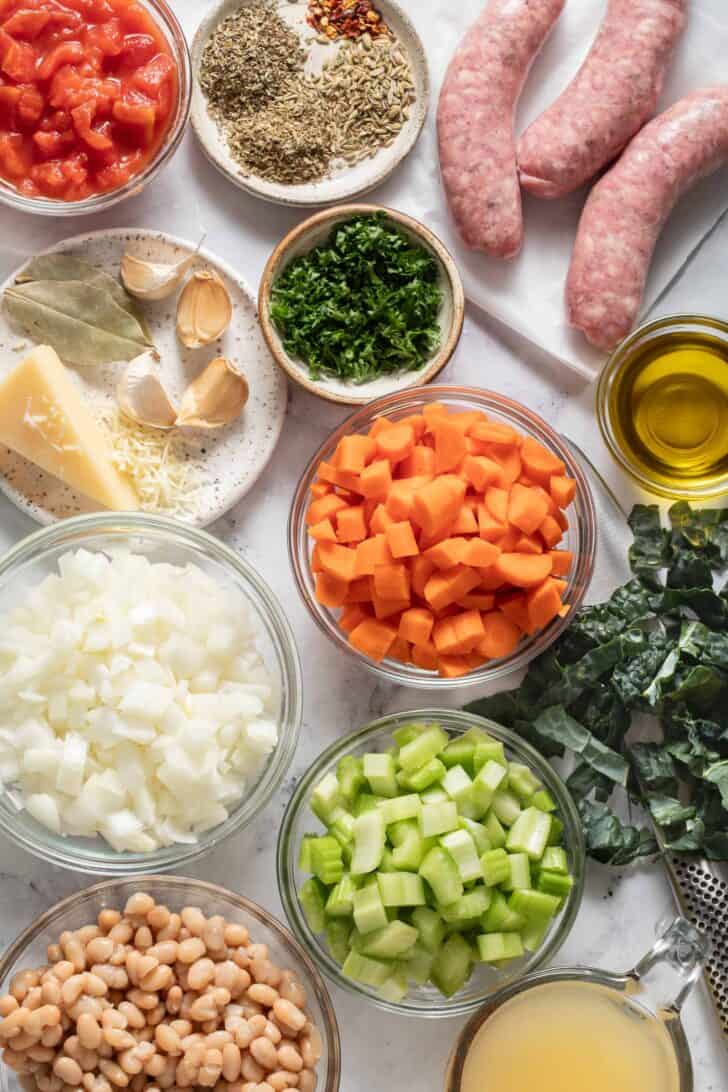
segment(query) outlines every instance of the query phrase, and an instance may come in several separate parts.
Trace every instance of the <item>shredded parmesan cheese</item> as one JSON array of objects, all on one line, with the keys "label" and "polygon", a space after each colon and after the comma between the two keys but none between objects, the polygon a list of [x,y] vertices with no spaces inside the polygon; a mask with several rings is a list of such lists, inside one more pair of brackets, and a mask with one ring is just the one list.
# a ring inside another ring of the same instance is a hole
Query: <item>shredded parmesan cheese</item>
[{"label": "shredded parmesan cheese", "polygon": [[191,453],[189,445],[178,432],[153,430],[137,424],[112,407],[98,407],[96,411],[100,423],[105,426],[109,436],[114,464],[119,471],[127,475],[137,492],[142,510],[183,518],[193,516],[196,511],[196,498],[202,483],[202,469]]}]

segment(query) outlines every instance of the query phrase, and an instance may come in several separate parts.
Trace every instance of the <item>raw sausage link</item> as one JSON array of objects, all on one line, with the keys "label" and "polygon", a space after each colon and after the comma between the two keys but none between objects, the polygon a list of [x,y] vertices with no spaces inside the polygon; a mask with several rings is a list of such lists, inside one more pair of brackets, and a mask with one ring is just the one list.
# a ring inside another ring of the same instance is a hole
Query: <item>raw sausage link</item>
[{"label": "raw sausage link", "polygon": [[561,12],[566,0],[490,0],[481,16],[465,35],[450,63],[439,99],[438,126],[441,172],[451,211],[465,244],[501,258],[515,257],[522,245],[523,225],[513,126],[515,107],[532,63]]},{"label": "raw sausage link", "polygon": [[695,182],[728,161],[728,86],[717,86],[694,91],[647,125],[631,142],[616,165],[595,186],[582,213],[567,282],[567,310],[570,324],[582,330],[591,343],[602,349],[611,349],[629,332],[638,315],[653,251],[663,226],[678,200]]},{"label": "raw sausage link", "polygon": [[528,127],[518,143],[518,161],[521,183],[524,189],[541,198],[556,198],[568,194],[590,179],[616,156],[654,113],[672,53],[685,25],[686,0],[609,0],[607,12],[597,37],[586,59],[570,84],[556,101]]}]

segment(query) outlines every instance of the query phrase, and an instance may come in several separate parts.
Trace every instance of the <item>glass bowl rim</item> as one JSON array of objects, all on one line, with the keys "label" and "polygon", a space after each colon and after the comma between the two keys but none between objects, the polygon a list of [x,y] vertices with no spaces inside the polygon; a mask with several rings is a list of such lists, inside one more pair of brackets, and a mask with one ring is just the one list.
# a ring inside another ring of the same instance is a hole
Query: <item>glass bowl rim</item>
[{"label": "glass bowl rim", "polygon": [[35,560],[70,537],[69,549],[76,532],[85,532],[83,538],[114,531],[142,535],[146,532],[201,551],[232,571],[256,594],[253,608],[262,620],[267,635],[273,634],[280,649],[286,717],[279,724],[279,743],[249,796],[239,802],[225,821],[199,835],[196,843],[176,843],[147,853],[89,852],[89,856],[79,858],[74,849],[65,850],[50,843],[43,834],[32,838],[22,831],[0,810],[0,830],[13,842],[40,859],[81,874],[109,876],[145,875],[191,862],[214,848],[245,827],[258,816],[278,789],[292,762],[299,740],[303,706],[303,688],[301,666],[294,634],[284,610],[270,587],[250,564],[227,545],[204,530],[166,517],[140,512],[104,512],[75,516],[40,528],[18,542],[0,558],[0,579],[24,562]]},{"label": "glass bowl rim", "polygon": [[[326,976],[350,994],[367,1000],[392,1014],[429,1018],[445,1018],[472,1014],[503,990],[538,970],[558,952],[570,933],[581,906],[585,882],[586,849],[582,826],[575,804],[563,780],[550,764],[534,747],[511,730],[487,718],[463,710],[424,708],[387,714],[335,741],[321,752],[300,778],[285,810],[279,831],[276,853],[276,865],[279,893],[286,917],[295,936],[309,951]],[[296,895],[294,872],[298,849],[292,842],[294,824],[301,810],[306,809],[311,789],[316,781],[344,755],[351,753],[368,740],[381,734],[390,734],[400,724],[417,720],[439,722],[450,733],[462,734],[470,728],[481,727],[506,744],[509,749],[532,768],[556,798],[558,811],[564,822],[564,836],[572,863],[574,883],[567,902],[546,942],[531,956],[528,966],[512,980],[479,997],[461,1001],[444,998],[422,1006],[403,1001],[390,1002],[345,976],[308,925]]]},{"label": "glass bowl rim", "polygon": [[[287,537],[289,558],[298,594],[318,628],[341,651],[379,677],[393,683],[431,691],[444,691],[480,685],[494,681],[523,668],[544,651],[568,628],[590,587],[596,559],[597,525],[596,509],[590,485],[579,457],[543,418],[515,400],[488,389],[453,385],[428,385],[411,388],[385,395],[354,411],[328,436],[312,455],[299,478],[289,512]],[[300,542],[305,533],[305,516],[308,499],[308,488],[313,480],[317,465],[336,445],[343,435],[390,411],[399,409],[402,403],[414,411],[415,404],[437,402],[444,399],[492,410],[525,429],[531,436],[546,444],[566,463],[567,472],[577,480],[576,501],[582,509],[583,529],[578,532],[579,548],[574,571],[569,578],[574,590],[570,598],[571,609],[564,617],[553,620],[548,627],[523,642],[511,656],[487,664],[463,676],[450,679],[408,665],[387,661],[376,663],[352,647],[341,630],[311,595],[306,578],[309,573],[309,556],[301,556]]]},{"label": "glass bowl rim", "polygon": [[147,874],[142,877],[134,876],[109,878],[67,895],[39,915],[21,931],[0,955],[0,980],[6,976],[15,961],[35,938],[58,917],[80,905],[89,897],[103,894],[117,888],[144,889],[145,884],[158,884],[171,890],[186,887],[198,888],[200,892],[215,898],[227,899],[273,932],[281,942],[305,968],[311,982],[326,1026],[324,1041],[327,1049],[329,1073],[326,1086],[320,1092],[338,1092],[341,1075],[341,1051],[340,1034],[334,1006],[327,985],[315,962],[288,928],[274,915],[257,902],[217,884],[195,878],[164,874]]},{"label": "glass bowl rim", "polygon": [[728,489],[728,474],[710,488],[688,487],[670,489],[643,472],[622,450],[616,440],[609,405],[611,391],[620,369],[636,349],[645,348],[659,337],[673,330],[688,332],[710,329],[719,334],[728,348],[728,320],[704,314],[672,313],[645,322],[632,331],[610,354],[604,364],[598,377],[595,394],[596,415],[602,438],[610,454],[621,470],[642,488],[656,496],[672,500],[683,499],[696,502],[713,500],[724,495]]},{"label": "glass bowl rim", "polygon": [[141,0],[161,22],[171,45],[178,68],[178,99],[176,112],[166,133],[155,154],[140,173],[134,175],[120,187],[76,201],[65,201],[43,197],[28,197],[11,188],[9,184],[0,179],[0,203],[20,212],[37,215],[66,218],[103,212],[129,197],[136,195],[150,182],[177,151],[186,130],[190,115],[192,96],[192,70],[189,43],[170,0]]}]

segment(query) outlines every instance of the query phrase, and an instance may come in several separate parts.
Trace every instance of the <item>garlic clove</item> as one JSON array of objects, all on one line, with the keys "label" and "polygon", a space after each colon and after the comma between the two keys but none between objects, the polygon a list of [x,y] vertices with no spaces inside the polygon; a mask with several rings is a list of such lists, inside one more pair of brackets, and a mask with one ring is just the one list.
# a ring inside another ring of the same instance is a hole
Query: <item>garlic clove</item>
[{"label": "garlic clove", "polygon": [[173,263],[150,262],[128,253],[124,254],[121,263],[121,279],[127,291],[138,298],[151,301],[158,301],[166,298],[172,294],[181,282],[196,257],[196,251],[177,262]]},{"label": "garlic clove", "polygon": [[209,344],[221,336],[230,324],[232,317],[232,301],[223,281],[215,271],[203,270],[192,274],[185,285],[179,298],[177,312],[177,330],[180,341],[188,348],[195,349]]},{"label": "garlic clove", "polygon": [[134,358],[128,365],[117,387],[117,398],[121,412],[136,423],[148,427],[167,430],[174,427],[177,419],[177,411],[155,371],[159,358],[158,354],[151,351]]},{"label": "garlic clove", "polygon": [[247,381],[231,362],[221,356],[211,361],[201,374],[189,385],[183,396],[179,413],[176,420],[177,425],[207,429],[219,428],[232,422],[240,415],[249,397],[249,389]]}]

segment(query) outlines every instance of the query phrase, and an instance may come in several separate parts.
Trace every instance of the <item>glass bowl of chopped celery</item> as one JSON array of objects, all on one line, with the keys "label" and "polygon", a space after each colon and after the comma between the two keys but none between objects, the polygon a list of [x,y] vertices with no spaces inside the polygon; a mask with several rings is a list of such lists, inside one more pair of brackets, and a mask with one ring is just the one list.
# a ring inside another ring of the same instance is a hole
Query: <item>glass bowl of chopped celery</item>
[{"label": "glass bowl of chopped celery", "polygon": [[109,512],[67,519],[30,535],[0,559],[0,704],[3,724],[0,733],[0,830],[24,849],[54,864],[89,874],[137,874],[169,870],[197,858],[249,824],[267,803],[285,775],[297,745],[302,709],[302,679],[294,636],[278,599],[249,563],[211,535],[180,522],[144,513]]},{"label": "glass bowl of chopped celery", "polygon": [[[523,668],[558,639],[582,604],[592,579],[596,550],[596,514],[590,486],[579,460],[555,429],[525,406],[493,391],[435,384],[385,396],[350,415],[315,452],[301,476],[291,508],[288,531],[289,555],[299,593],[319,629],[342,651],[390,683],[431,690],[481,686]],[[431,525],[426,520],[435,508],[434,493],[447,490]]]},{"label": "glass bowl of chopped celery", "polygon": [[288,806],[279,835],[277,862],[280,895],[293,932],[330,980],[392,1012],[416,1016],[442,1017],[466,1014],[551,959],[565,941],[576,919],[583,893],[585,849],[579,814],[565,785],[546,760],[518,735],[489,720],[461,711],[429,709],[388,715],[329,746],[302,777]]}]

